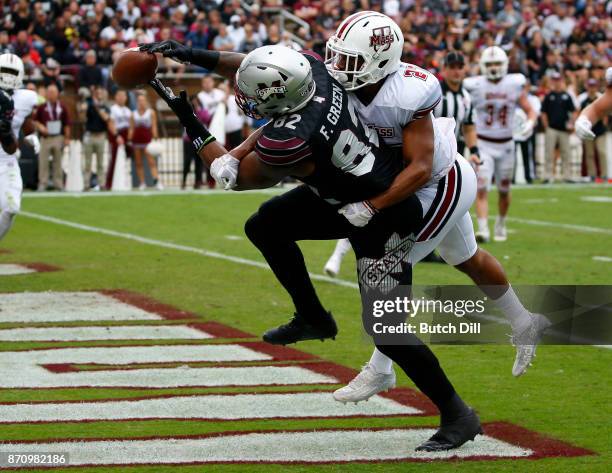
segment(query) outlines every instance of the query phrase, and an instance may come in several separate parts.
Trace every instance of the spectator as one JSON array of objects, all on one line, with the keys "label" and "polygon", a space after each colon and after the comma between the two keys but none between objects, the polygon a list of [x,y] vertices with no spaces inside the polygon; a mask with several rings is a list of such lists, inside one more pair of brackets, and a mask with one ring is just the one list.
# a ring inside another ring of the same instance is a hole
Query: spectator
[{"label": "spectator", "polygon": [[217,35],[213,41],[213,49],[219,51],[233,51],[236,46],[231,38],[228,34],[227,28],[225,24],[219,24],[219,31]]},{"label": "spectator", "polygon": [[261,41],[256,33],[254,33],[252,25],[247,23],[244,27],[244,31],[245,35],[243,40],[239,48],[239,52],[247,54],[262,45]]},{"label": "spectator", "polygon": [[129,156],[131,149],[129,145],[129,133],[131,122],[132,112],[127,105],[128,97],[125,90],[118,90],[115,94],[114,103],[110,108],[110,115],[109,140],[111,147],[111,154],[106,177],[106,189],[112,188],[117,153],[120,146],[125,146],[127,156]]},{"label": "spectator", "polygon": [[145,150],[147,146],[153,139],[158,139],[157,121],[157,117],[153,109],[149,106],[147,98],[145,94],[139,94],[137,100],[137,108],[132,114],[130,136],[133,148],[133,153],[137,176],[139,180],[139,190],[143,190],[146,188],[143,158],[146,157],[149,169],[150,170],[154,186],[161,191],[163,187],[159,179],[158,171],[155,158]]},{"label": "spectator", "polygon": [[554,182],[555,176],[555,150],[557,146],[559,147],[562,164],[563,177],[566,182],[571,182],[571,161],[569,138],[570,132],[573,131],[573,125],[577,115],[576,108],[572,98],[565,90],[565,83],[561,74],[556,72],[551,75],[552,83],[552,90],[546,96],[542,105],[542,122],[545,129],[545,158],[547,182],[549,183]]},{"label": "spectator", "polygon": [[49,57],[42,66],[42,70],[43,82],[45,86],[52,84],[56,85],[56,86],[61,93],[63,89],[63,84],[60,75],[60,65],[56,60],[51,57]]},{"label": "spectator", "polygon": [[103,84],[103,76],[101,68],[97,64],[97,59],[95,50],[89,50],[85,55],[85,65],[79,70],[78,81],[80,87],[85,87],[90,88],[101,87]]},{"label": "spectator", "polygon": [[[203,171],[204,167],[202,159],[198,155],[189,136],[184,131],[183,136],[183,168],[181,189],[186,189],[186,181],[191,169],[191,163],[194,162],[195,166],[195,170],[194,189],[197,190],[201,188],[203,184]],[[196,97],[192,97],[191,102],[196,115],[201,122],[208,126],[210,125],[211,114],[202,106],[200,100]]]},{"label": "spectator", "polygon": [[556,36],[564,41],[568,39],[572,33],[575,23],[575,19],[569,16],[568,15],[566,3],[558,2],[555,7],[555,14],[548,16],[543,23],[543,35],[546,40],[551,42]]},{"label": "spectator", "polygon": [[543,64],[547,56],[548,48],[544,43],[542,35],[540,31],[535,31],[531,39],[527,52],[526,61],[527,61],[529,80],[533,83],[538,83],[542,76],[543,76],[544,68]]},{"label": "spectator", "polygon": [[235,47],[238,48],[242,42],[245,38],[245,30],[242,25],[242,21],[240,15],[233,15],[230,19],[230,23],[227,29],[227,33]]},{"label": "spectator", "polygon": [[37,108],[34,116],[36,127],[41,137],[41,145],[39,157],[38,182],[38,190],[43,191],[47,189],[49,178],[49,158],[52,157],[53,178],[53,189],[58,190],[63,190],[63,181],[62,160],[64,147],[70,144],[71,123],[67,108],[59,98],[59,90],[55,84],[51,84],[46,87],[46,101]]},{"label": "spectator", "polygon": [[215,84],[212,75],[206,75],[202,77],[201,84],[202,90],[197,95],[197,97],[204,108],[208,111],[211,116],[214,114],[219,103],[224,102],[225,98],[224,92],[220,88],[215,88]]},{"label": "spectator", "polygon": [[[583,141],[584,151],[584,160],[586,163],[587,173],[591,180],[595,180],[599,176],[606,181],[608,176],[607,161],[606,138],[606,132],[609,118],[605,118],[592,125],[592,130],[596,137],[594,141]],[[601,95],[598,90],[599,82],[595,79],[589,79],[587,82],[587,89],[586,96],[581,100],[580,105],[581,111],[594,101]]]},{"label": "spectator", "polygon": [[[84,170],[84,190],[103,190],[105,186],[101,185],[104,174],[104,150],[107,140],[107,131],[111,120],[109,107],[105,103],[105,90],[100,86],[94,86],[92,95],[81,105],[80,110],[85,123],[85,134],[83,138]],[[96,171],[97,181],[96,185],[92,185],[92,159],[94,153],[96,156]]]},{"label": "spectator", "polygon": [[192,30],[187,34],[185,38],[186,44],[193,48],[207,49],[209,40],[208,27],[204,16],[192,25]]}]

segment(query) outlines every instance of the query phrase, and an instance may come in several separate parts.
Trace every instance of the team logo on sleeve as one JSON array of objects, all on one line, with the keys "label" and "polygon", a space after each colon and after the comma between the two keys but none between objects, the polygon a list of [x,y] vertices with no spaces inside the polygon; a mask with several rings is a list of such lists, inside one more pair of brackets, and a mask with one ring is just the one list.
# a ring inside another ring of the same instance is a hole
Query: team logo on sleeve
[{"label": "team logo on sleeve", "polygon": [[390,26],[381,26],[383,27],[373,28],[372,33],[370,37],[370,47],[373,47],[376,52],[381,52],[386,51],[390,48],[391,44],[395,39],[392,33]]}]

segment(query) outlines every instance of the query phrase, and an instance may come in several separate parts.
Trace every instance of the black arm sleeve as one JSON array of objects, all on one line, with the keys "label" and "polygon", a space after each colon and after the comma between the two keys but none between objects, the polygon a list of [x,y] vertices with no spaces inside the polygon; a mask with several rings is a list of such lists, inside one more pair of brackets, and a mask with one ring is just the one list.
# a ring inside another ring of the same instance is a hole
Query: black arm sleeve
[{"label": "black arm sleeve", "polygon": [[191,48],[191,63],[198,66],[202,67],[208,70],[214,70],[218,63],[220,58],[220,52],[201,49],[195,49]]}]

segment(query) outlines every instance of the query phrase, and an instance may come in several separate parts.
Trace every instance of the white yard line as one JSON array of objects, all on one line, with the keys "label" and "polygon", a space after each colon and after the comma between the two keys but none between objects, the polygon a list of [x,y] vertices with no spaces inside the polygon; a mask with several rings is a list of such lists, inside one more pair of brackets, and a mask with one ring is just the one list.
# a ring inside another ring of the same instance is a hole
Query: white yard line
[{"label": "white yard line", "polygon": [[[599,233],[608,235],[612,235],[612,229],[573,224],[568,224],[564,223],[522,218],[508,216],[506,220],[512,222],[537,226],[551,227],[588,233]],[[498,217],[495,215],[490,215],[489,220],[494,220]]]},{"label": "white yard line", "polygon": [[366,403],[344,405],[335,401],[329,392],[308,392],[301,393],[177,396],[148,399],[88,402],[7,404],[0,405],[0,423],[15,422],[52,422],[63,421],[146,419],[157,419],[164,418],[241,420],[246,419],[307,417],[338,417],[419,414],[421,411],[380,396],[374,396]]},{"label": "white yard line", "polygon": [[207,196],[219,194],[237,196],[243,194],[277,194],[285,192],[296,186],[290,185],[285,187],[275,187],[267,189],[251,190],[236,192],[230,192],[220,189],[184,190],[173,189],[161,191],[152,190],[144,191],[136,191],[90,192],[25,192],[22,198],[29,199],[62,198],[74,198],[79,199],[83,198],[128,197],[186,196],[185,195]]},{"label": "white yard line", "polygon": [[24,274],[28,274],[37,272],[36,270],[28,267],[17,264],[0,264],[0,276],[20,275]]},{"label": "white yard line", "polygon": [[604,256],[593,256],[593,258],[591,258],[595,261],[606,262],[612,262],[612,257]]},{"label": "white yard line", "polygon": [[436,431],[429,428],[414,428],[410,429],[368,430],[338,430],[334,431],[249,433],[240,435],[223,435],[200,438],[184,438],[178,439],[166,438],[139,440],[98,440],[28,443],[10,442],[0,446],[0,452],[30,453],[49,452],[64,452],[69,454],[70,466],[85,465],[115,465],[142,464],[232,462],[332,462],[394,460],[442,460],[454,457],[526,457],[532,455],[533,451],[484,435],[478,436],[474,442],[467,442],[462,448],[444,452],[415,452],[414,448]]},{"label": "white yard line", "polygon": [[[230,261],[239,264],[257,267],[266,270],[270,270],[269,266],[264,262],[228,255],[221,253],[200,248],[177,244],[161,240],[144,237],[134,234],[96,227],[40,214],[24,211],[19,215],[31,218],[94,233],[102,234],[134,241],[144,244],[182,251],[199,254],[203,256]],[[354,288],[358,288],[357,283],[344,280],[331,278],[327,276],[311,273],[310,276],[313,280],[323,281],[342,286]]]}]

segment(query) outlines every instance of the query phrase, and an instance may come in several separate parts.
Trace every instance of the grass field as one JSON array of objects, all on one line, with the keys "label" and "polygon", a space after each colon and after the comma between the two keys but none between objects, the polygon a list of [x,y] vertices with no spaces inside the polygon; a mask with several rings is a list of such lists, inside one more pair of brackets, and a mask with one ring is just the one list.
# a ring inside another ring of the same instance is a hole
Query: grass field
[{"label": "grass field", "polygon": [[[22,214],[1,246],[0,263],[42,263],[59,267],[58,271],[0,277],[0,293],[127,290],[197,315],[258,336],[266,329],[285,322],[292,311],[290,301],[270,271],[263,267],[263,258],[244,236],[242,224],[271,193],[164,193],[154,194],[72,196],[24,196]],[[234,464],[167,466],[85,467],[68,471],[205,471],[341,471],[471,471],[567,471],[610,472],[612,460],[611,350],[587,346],[541,346],[535,365],[524,377],[515,380],[510,374],[514,349],[509,346],[437,346],[433,348],[461,396],[478,410],[484,422],[506,421],[596,453],[572,458],[510,459],[422,463],[395,462],[276,465]],[[509,242],[485,246],[502,261],[513,284],[612,284],[612,248],[611,188],[597,185],[515,189],[509,225]],[[39,423],[7,423],[0,426],[0,442],[55,439],[125,439],[155,436],[168,437],[239,431],[300,430],[314,431],[329,428],[415,427],[436,425],[436,416],[417,416],[231,420],[220,422],[168,419]],[[317,290],[338,321],[340,332],[335,342],[305,342],[296,349],[356,370],[368,359],[372,349],[361,336],[358,291],[354,288],[355,258],[348,257],[341,271],[339,284],[320,278],[316,282]],[[303,383],[296,386],[238,387],[116,388],[0,389],[0,403],[52,402],[238,392],[286,392],[335,389],[338,385]],[[0,350],[13,352],[54,347],[211,344],[227,341],[221,340],[2,341]],[[446,265],[420,264],[413,273],[416,284],[470,284],[466,277]],[[335,242],[304,242],[302,246],[311,272],[319,274]],[[57,323],[6,321],[0,306],[0,329],[53,326]],[[405,375],[398,372],[399,386],[411,386]],[[11,353],[0,364],[11,367]],[[207,367],[214,363],[196,362],[195,367]],[[86,321],[58,325],[85,326]],[[234,366],[267,364],[255,361]],[[82,370],[100,369],[84,364]],[[149,368],[153,365],[141,364],[135,368]]]}]

